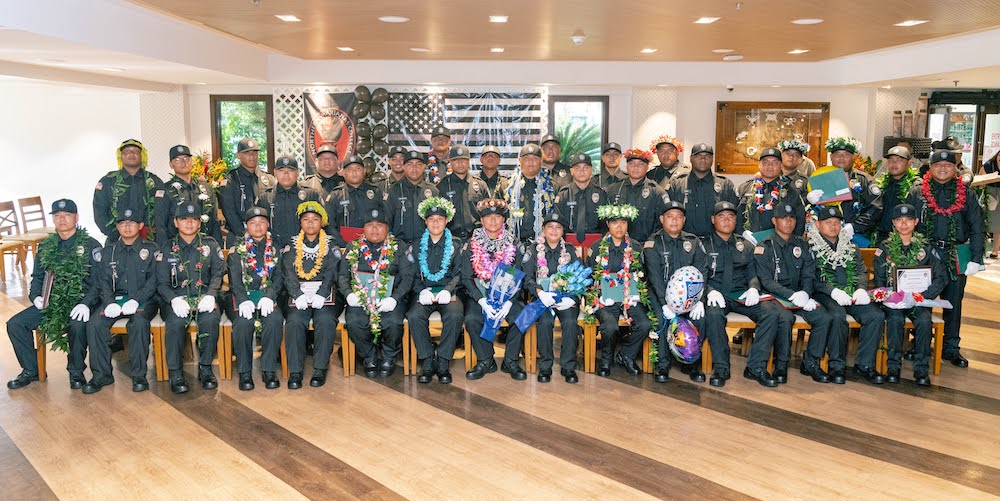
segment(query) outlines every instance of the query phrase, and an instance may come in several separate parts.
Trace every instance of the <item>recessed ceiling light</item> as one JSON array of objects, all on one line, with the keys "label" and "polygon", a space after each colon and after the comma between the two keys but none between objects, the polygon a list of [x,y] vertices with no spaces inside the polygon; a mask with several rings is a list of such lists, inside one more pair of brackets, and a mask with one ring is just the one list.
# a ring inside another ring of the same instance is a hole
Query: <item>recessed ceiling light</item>
[{"label": "recessed ceiling light", "polygon": [[799,54],[803,54],[808,52],[811,50],[805,49],[795,49],[787,52],[789,53],[787,54],[797,55]]},{"label": "recessed ceiling light", "polygon": [[506,50],[502,47],[494,47],[489,50],[493,53],[502,53]]},{"label": "recessed ceiling light", "polygon": [[502,15],[493,15],[489,16],[489,22],[494,23],[504,23],[508,22],[508,16]]},{"label": "recessed ceiling light", "polygon": [[410,48],[411,51],[416,52],[423,53],[430,52],[430,49],[421,47],[413,47],[415,48]]},{"label": "recessed ceiling light", "polygon": [[772,85],[769,87],[774,88],[780,88],[783,86],[779,85]]},{"label": "recessed ceiling light", "polygon": [[351,52],[355,50],[351,47],[337,47],[338,50],[345,52]]},{"label": "recessed ceiling light", "polygon": [[701,17],[694,21],[695,24],[710,24],[720,19],[720,17]]},{"label": "recessed ceiling light", "polygon": [[410,19],[406,17],[400,16],[382,16],[377,19],[382,22],[391,23],[404,23],[410,21]]},{"label": "recessed ceiling light", "polygon": [[644,54],[651,54],[657,52],[658,49],[652,48],[645,48],[640,51],[640,52]]},{"label": "recessed ceiling light", "polygon": [[883,89],[890,89],[893,87],[890,85],[885,85],[880,87]]},{"label": "recessed ceiling light", "polygon": [[119,68],[109,67],[108,67],[101,68],[105,71],[114,72],[123,72],[126,70]]},{"label": "recessed ceiling light", "polygon": [[724,48],[720,49],[713,49],[712,52],[715,53],[724,54],[734,52],[734,49],[731,49]]},{"label": "recessed ceiling light", "polygon": [[52,64],[60,64],[65,63],[65,60],[61,59],[53,58],[42,58],[44,59],[39,59],[40,62]]},{"label": "recessed ceiling light", "polygon": [[798,19],[791,21],[793,24],[802,25],[807,25],[818,24],[824,22],[824,19],[814,18],[801,18],[803,19]]},{"label": "recessed ceiling light", "polygon": [[198,85],[206,85],[206,82],[196,82],[193,84]]},{"label": "recessed ceiling light", "polygon": [[301,20],[297,17],[294,15],[276,15],[274,16],[281,20],[287,22],[300,22]]},{"label": "recessed ceiling light", "polygon": [[735,61],[742,60],[743,56],[740,54],[728,54],[722,58],[724,62],[725,61]]},{"label": "recessed ceiling light", "polygon": [[894,24],[894,26],[901,27],[908,27],[926,23],[929,22],[926,20],[907,20],[902,22]]}]

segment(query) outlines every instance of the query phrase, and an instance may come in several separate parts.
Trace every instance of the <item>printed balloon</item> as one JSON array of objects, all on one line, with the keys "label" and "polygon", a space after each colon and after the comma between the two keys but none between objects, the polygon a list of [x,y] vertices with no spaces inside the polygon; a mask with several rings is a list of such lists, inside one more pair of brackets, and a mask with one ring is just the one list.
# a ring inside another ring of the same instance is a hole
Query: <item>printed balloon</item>
[{"label": "printed balloon", "polygon": [[685,266],[675,271],[668,282],[666,293],[666,304],[673,311],[678,314],[689,312],[700,299],[701,299],[704,287],[704,278],[702,273],[693,266]]},{"label": "printed balloon", "polygon": [[667,334],[668,346],[672,354],[680,361],[684,363],[692,363],[700,359],[701,355],[701,339],[698,331],[691,321],[685,317],[677,316],[669,323]]}]

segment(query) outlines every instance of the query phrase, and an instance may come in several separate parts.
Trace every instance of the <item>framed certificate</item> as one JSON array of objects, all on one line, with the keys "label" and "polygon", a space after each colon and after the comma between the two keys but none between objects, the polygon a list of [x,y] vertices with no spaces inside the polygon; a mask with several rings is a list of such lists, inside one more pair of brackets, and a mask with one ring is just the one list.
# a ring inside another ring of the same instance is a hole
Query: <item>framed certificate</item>
[{"label": "framed certificate", "polygon": [[932,280],[932,270],[930,266],[915,266],[913,267],[897,267],[895,271],[895,278],[896,290],[899,292],[916,292],[921,293],[925,291],[930,287]]}]

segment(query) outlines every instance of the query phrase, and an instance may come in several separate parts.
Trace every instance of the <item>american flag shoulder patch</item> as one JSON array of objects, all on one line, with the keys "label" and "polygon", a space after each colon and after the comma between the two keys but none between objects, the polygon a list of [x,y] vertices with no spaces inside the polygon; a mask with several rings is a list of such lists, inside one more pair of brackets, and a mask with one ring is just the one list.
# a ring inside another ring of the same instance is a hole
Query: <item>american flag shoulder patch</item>
[{"label": "american flag shoulder patch", "polygon": [[754,250],[754,254],[756,255],[760,255],[764,254],[764,247],[762,246],[756,246]]}]

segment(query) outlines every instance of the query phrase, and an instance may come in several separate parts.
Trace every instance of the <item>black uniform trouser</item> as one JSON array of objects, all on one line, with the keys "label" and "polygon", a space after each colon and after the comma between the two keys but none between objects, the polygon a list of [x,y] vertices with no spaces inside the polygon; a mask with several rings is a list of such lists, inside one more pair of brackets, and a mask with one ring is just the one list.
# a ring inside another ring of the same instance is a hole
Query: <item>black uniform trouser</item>
[{"label": "black uniform trouser", "polygon": [[[128,353],[130,364],[130,377],[146,377],[148,370],[147,362],[149,353],[150,337],[150,321],[155,315],[155,309],[149,308],[128,317],[122,316],[114,318],[108,318],[100,314],[92,316],[87,326],[87,340],[90,353],[90,365],[94,378],[100,378],[113,379],[113,369],[111,363],[112,352],[110,347],[111,341],[110,329],[117,320],[127,318]],[[105,305],[96,310],[101,313],[104,309]]]},{"label": "black uniform trouser", "polygon": [[[842,343],[835,340],[831,342],[830,335],[830,330],[834,317],[824,307],[818,298],[819,305],[812,311],[807,311],[803,309],[796,310],[796,314],[800,315],[810,326],[810,333],[806,349],[802,357],[803,362],[809,367],[819,363],[820,359],[829,351],[830,359],[829,369],[834,369],[833,361],[839,358],[842,370],[843,366],[843,351],[846,347],[846,340]],[[841,344],[845,348],[840,348]]]},{"label": "black uniform trouser", "polygon": [[[669,322],[666,318],[662,316],[662,308],[658,316],[660,329],[660,333],[656,341],[657,345],[658,356],[655,369],[669,369],[673,361],[673,355],[670,349],[668,337],[666,334]],[[684,314],[685,318],[690,321],[698,332],[701,341],[703,344],[706,338],[705,331],[705,318],[694,320]],[[699,359],[689,364],[696,366],[700,371],[700,355]],[[684,365],[690,365],[683,362],[678,362]],[[723,332],[723,340],[725,337],[725,332]]]},{"label": "black uniform trouser", "polygon": [[[453,358],[458,338],[462,331],[464,308],[462,300],[456,297],[454,301],[444,304],[437,304],[425,305],[418,303],[412,305],[406,315],[410,335],[416,348],[418,359],[423,360],[435,355],[449,364]],[[442,321],[441,336],[436,349],[431,340],[429,326],[429,315],[435,311],[439,313]]]},{"label": "black uniform trouser", "polygon": [[303,310],[299,310],[293,306],[289,307],[286,313],[285,332],[285,340],[287,360],[290,373],[302,373],[304,369],[306,346],[306,334],[311,320],[313,325],[314,337],[313,362],[314,370],[327,370],[333,349],[340,314],[344,309],[344,303],[333,304],[317,309],[309,307]]},{"label": "black uniform trouser", "polygon": [[[184,345],[188,339],[187,329],[195,314],[191,313],[184,317],[178,317],[171,308],[164,308],[161,313],[165,323],[165,352],[168,370],[171,372],[183,370]],[[198,353],[195,354],[199,364],[210,366],[215,355],[219,334],[219,328],[221,313],[218,307],[209,312],[197,312],[197,322],[196,344]]]},{"label": "black uniform trouser", "polygon": [[[38,374],[37,354],[34,344],[34,330],[38,328],[42,320],[42,311],[31,305],[9,319],[7,323],[7,329],[17,360],[24,371],[30,374]],[[67,334],[69,346],[67,369],[71,375],[81,375],[86,368],[85,360],[87,351],[87,324],[82,322],[71,319],[67,327]]]},{"label": "black uniform trouser", "polygon": [[[382,348],[381,361],[394,361],[396,357],[401,351],[403,321],[407,311],[407,302],[405,297],[398,301],[395,309],[381,313],[380,322],[380,332],[378,342]],[[352,307],[348,306],[345,317],[349,336],[356,346],[357,354],[364,360],[370,360],[377,359],[377,349],[371,329],[369,315],[362,307]]]},{"label": "black uniform trouser", "polygon": [[[262,327],[261,344],[262,348],[261,357],[261,372],[276,372],[278,367],[280,348],[284,319],[279,307],[267,316],[258,318]],[[252,372],[253,350],[255,340],[254,325],[255,320],[248,320],[237,314],[234,318],[232,332],[233,351],[236,357],[238,375]]]},{"label": "black uniform trouser", "polygon": [[821,303],[830,315],[832,320],[830,326],[828,343],[829,347],[829,368],[834,369],[844,369],[846,365],[845,360],[849,330],[846,315],[849,314],[861,324],[859,335],[859,342],[855,359],[855,364],[874,368],[876,354],[885,326],[885,316],[880,307],[874,304],[862,305],[841,306],[829,296],[816,293],[816,300]]},{"label": "black uniform trouser", "polygon": [[914,325],[914,340],[913,347],[915,351],[914,368],[915,373],[927,373],[929,368],[930,348],[932,333],[932,316],[930,308],[914,307],[906,310],[885,309],[886,325],[886,333],[888,348],[888,355],[887,368],[901,370],[902,349],[905,333],[905,324],[906,318],[910,318]]},{"label": "black uniform trouser", "polygon": [[[648,335],[651,327],[651,322],[647,314],[647,310],[641,303],[628,308],[628,316],[631,320],[629,332],[621,338],[621,352],[626,359],[635,360],[638,356],[644,340]],[[613,305],[600,307],[595,313],[599,324],[598,328],[603,341],[602,350],[602,363],[611,363],[614,354],[615,340],[621,337],[618,325],[618,320],[622,313],[623,307],[619,302]]]},{"label": "black uniform trouser", "polygon": [[[465,325],[478,361],[482,361],[494,358],[495,352],[492,342],[482,338],[480,334],[485,323],[485,315],[479,303],[467,298],[464,302],[465,318]],[[505,347],[505,362],[518,363],[523,341],[523,333],[513,324],[523,308],[523,303],[516,297],[511,300],[512,305],[509,312],[505,318],[508,324],[508,328]]]},{"label": "black uniform trouser", "polygon": [[[731,298],[725,297],[725,308],[707,307],[704,322],[705,328],[703,338],[707,338],[712,352],[713,369],[730,369],[730,349],[728,336],[726,331],[727,313],[733,312],[747,316],[756,323],[754,337],[754,342],[751,346],[751,352],[747,365],[755,369],[764,368],[778,332],[779,317],[784,310],[773,301],[763,301],[753,306],[746,306]],[[753,347],[760,345],[754,358]],[[785,333],[790,336],[790,332]]]},{"label": "black uniform trouser", "polygon": [[940,298],[947,300],[952,304],[952,309],[943,309],[944,331],[943,354],[944,358],[950,358],[959,353],[962,303],[964,295],[967,279],[967,275],[959,275],[957,279],[953,281],[949,281],[947,285],[940,295]]},{"label": "black uniform trouser", "polygon": [[540,370],[551,370],[554,362],[554,332],[555,317],[559,319],[562,336],[560,352],[560,368],[566,370],[575,370],[576,363],[579,331],[579,314],[580,310],[577,305],[564,310],[548,309],[538,318],[536,325],[538,356],[538,366]]}]

